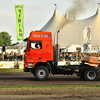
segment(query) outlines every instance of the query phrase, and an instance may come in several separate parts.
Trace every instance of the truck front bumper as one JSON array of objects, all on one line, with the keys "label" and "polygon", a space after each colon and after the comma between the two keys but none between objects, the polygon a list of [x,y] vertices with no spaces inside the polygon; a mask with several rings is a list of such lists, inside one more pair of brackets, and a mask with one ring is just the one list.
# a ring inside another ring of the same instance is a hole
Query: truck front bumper
[{"label": "truck front bumper", "polygon": [[24,68],[24,70],[23,68],[24,72],[32,72],[32,68]]}]

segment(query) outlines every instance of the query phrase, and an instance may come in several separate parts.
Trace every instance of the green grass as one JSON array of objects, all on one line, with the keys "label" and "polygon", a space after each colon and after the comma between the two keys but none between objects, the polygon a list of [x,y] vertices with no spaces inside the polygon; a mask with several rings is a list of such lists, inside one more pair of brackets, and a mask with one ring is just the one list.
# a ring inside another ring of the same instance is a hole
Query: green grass
[{"label": "green grass", "polygon": [[0,69],[0,74],[7,74],[20,73],[24,73],[23,69],[18,69],[10,68],[6,69],[8,68],[2,68],[4,69]]},{"label": "green grass", "polygon": [[43,86],[39,85],[39,86],[34,85],[31,85],[27,86],[0,86],[0,89],[3,89],[1,88],[6,89],[100,89],[100,85],[59,85],[53,86],[55,85],[51,86],[52,85],[48,86]]},{"label": "green grass", "polygon": [[21,70],[23,69],[11,68],[0,68],[0,70]]},{"label": "green grass", "polygon": [[2,68],[1,70],[0,68],[0,72],[10,72],[19,71],[23,71],[23,69],[11,68]]}]

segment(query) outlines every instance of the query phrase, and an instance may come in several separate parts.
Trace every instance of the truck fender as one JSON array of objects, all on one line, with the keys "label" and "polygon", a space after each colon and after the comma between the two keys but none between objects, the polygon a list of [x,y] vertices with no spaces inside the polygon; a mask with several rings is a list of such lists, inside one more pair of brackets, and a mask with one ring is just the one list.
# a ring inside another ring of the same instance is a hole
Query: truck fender
[{"label": "truck fender", "polygon": [[49,70],[49,72],[50,74],[51,66],[48,62],[44,60],[45,61],[35,61],[32,68],[34,71],[38,66],[42,66],[41,65],[45,67]]}]

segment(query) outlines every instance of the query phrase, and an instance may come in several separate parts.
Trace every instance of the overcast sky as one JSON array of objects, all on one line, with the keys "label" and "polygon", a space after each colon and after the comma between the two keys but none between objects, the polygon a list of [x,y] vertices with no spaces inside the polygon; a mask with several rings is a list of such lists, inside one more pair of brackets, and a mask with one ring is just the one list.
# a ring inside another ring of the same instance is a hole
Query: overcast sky
[{"label": "overcast sky", "polygon": [[[31,31],[38,30],[42,28],[52,16],[55,9],[54,3],[55,4],[57,4],[58,13],[62,16],[66,13],[68,13],[68,9],[69,9],[74,6],[75,1],[74,3],[72,2],[76,0],[0,0],[0,32],[5,31],[9,33],[12,37],[12,43],[20,42],[18,40],[17,42],[16,35],[16,23],[15,6],[13,5],[18,4],[24,4],[24,38],[28,37]],[[84,6],[85,8],[85,10],[80,13],[80,16],[75,15],[77,16],[77,19],[84,19],[89,17],[95,14],[98,7],[98,4],[96,3],[100,3],[100,0],[90,0],[91,1],[93,2],[87,2],[85,1],[90,1],[88,0],[81,0],[84,1],[87,3],[88,4]]]}]

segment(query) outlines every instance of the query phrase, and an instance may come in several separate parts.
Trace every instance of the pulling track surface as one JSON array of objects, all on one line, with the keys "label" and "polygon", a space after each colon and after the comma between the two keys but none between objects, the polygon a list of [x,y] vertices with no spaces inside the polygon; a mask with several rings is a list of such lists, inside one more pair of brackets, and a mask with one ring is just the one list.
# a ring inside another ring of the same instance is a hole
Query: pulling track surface
[{"label": "pulling track surface", "polygon": [[86,81],[79,78],[78,76],[74,75],[70,76],[69,74],[69,76],[65,75],[66,76],[62,75],[49,75],[49,76],[48,80],[44,81],[37,81],[33,75],[32,73],[26,73],[21,70],[17,72],[12,71],[14,72],[8,71],[7,72],[5,71],[0,73],[0,86],[5,85],[3,86],[8,85],[99,85],[100,83],[100,78],[96,81]]},{"label": "pulling track surface", "polygon": [[74,75],[73,76],[55,75],[54,76],[52,75],[49,76],[48,80],[44,81],[37,81],[34,76],[30,73],[25,73],[21,70],[16,70],[18,71],[12,70],[0,70],[0,100],[45,100],[43,99],[48,100],[99,100],[100,98],[100,88],[88,89],[56,89],[24,89],[15,89],[17,88],[9,89],[3,89],[2,86],[8,86],[23,85],[96,85],[100,84],[100,78],[96,81],[85,81],[79,78],[78,76]]}]

